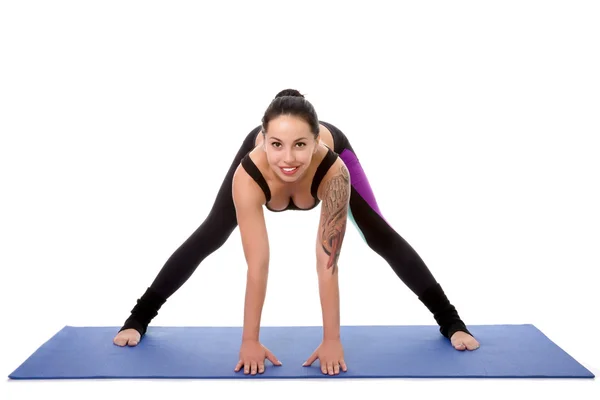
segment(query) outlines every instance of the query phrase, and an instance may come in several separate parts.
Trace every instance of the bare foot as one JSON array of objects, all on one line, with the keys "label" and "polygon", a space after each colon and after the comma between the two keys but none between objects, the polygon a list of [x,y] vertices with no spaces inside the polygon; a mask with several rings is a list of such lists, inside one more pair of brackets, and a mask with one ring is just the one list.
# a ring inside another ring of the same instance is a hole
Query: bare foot
[{"label": "bare foot", "polygon": [[136,346],[139,342],[141,337],[138,331],[134,329],[125,329],[117,334],[115,338],[113,339],[113,343],[119,346],[123,346],[127,345],[132,346]]},{"label": "bare foot", "polygon": [[453,334],[451,338],[451,342],[453,346],[457,350],[477,350],[480,346],[479,342],[472,336],[466,333],[467,332],[458,331]]}]

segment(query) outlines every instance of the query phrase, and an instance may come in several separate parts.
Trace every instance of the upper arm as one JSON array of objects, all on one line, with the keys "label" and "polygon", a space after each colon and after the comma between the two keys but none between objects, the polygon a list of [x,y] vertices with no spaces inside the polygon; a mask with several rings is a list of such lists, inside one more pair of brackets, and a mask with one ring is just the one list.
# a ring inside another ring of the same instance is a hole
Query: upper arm
[{"label": "upper arm", "polygon": [[319,190],[319,197],[322,201],[317,243],[317,258],[318,266],[333,267],[332,273],[335,273],[340,252],[346,229],[349,204],[351,189],[349,172],[342,160],[338,159],[333,165],[325,176]]},{"label": "upper arm", "polygon": [[249,269],[262,268],[268,268],[269,258],[269,247],[268,238],[263,209],[264,193],[240,165],[236,171],[233,178],[232,188],[233,200],[235,207],[237,220],[240,231],[242,244],[244,253]]}]

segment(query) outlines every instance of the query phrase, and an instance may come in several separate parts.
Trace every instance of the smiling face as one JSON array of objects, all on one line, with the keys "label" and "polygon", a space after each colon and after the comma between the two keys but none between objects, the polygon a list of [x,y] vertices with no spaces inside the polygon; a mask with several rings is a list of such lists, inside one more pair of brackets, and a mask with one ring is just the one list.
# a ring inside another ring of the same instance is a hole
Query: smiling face
[{"label": "smiling face", "polygon": [[301,118],[289,115],[282,115],[273,119],[269,122],[267,132],[265,133],[263,145],[267,160],[270,166],[278,178],[285,182],[296,182],[305,174],[311,163],[312,158],[318,148],[319,141],[311,131],[309,124]]}]

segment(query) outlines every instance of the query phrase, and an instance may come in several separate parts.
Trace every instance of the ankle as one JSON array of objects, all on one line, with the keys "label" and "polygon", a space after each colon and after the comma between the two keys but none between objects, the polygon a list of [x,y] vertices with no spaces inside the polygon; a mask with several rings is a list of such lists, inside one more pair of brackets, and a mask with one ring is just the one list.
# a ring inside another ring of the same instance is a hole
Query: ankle
[{"label": "ankle", "polygon": [[440,328],[440,332],[444,337],[449,338],[458,331],[462,331],[470,334],[466,326],[460,317],[455,307],[451,304],[439,283],[436,283],[428,288],[419,296],[419,300],[424,304],[433,315]]},{"label": "ankle", "polygon": [[131,310],[131,314],[119,331],[127,329],[136,329],[142,337],[146,332],[147,328],[153,318],[157,316],[159,310],[166,301],[166,299],[149,287],[137,301],[133,309]]}]

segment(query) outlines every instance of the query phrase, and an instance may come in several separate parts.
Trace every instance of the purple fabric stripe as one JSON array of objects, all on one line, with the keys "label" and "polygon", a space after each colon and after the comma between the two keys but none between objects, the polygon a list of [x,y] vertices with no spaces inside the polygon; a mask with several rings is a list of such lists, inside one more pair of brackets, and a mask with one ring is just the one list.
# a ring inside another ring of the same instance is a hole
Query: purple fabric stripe
[{"label": "purple fabric stripe", "polygon": [[341,152],[340,157],[344,162],[349,171],[351,184],[354,188],[368,204],[381,218],[385,220],[377,204],[376,200],[365,173],[360,164],[355,154],[351,150],[345,149]]}]

